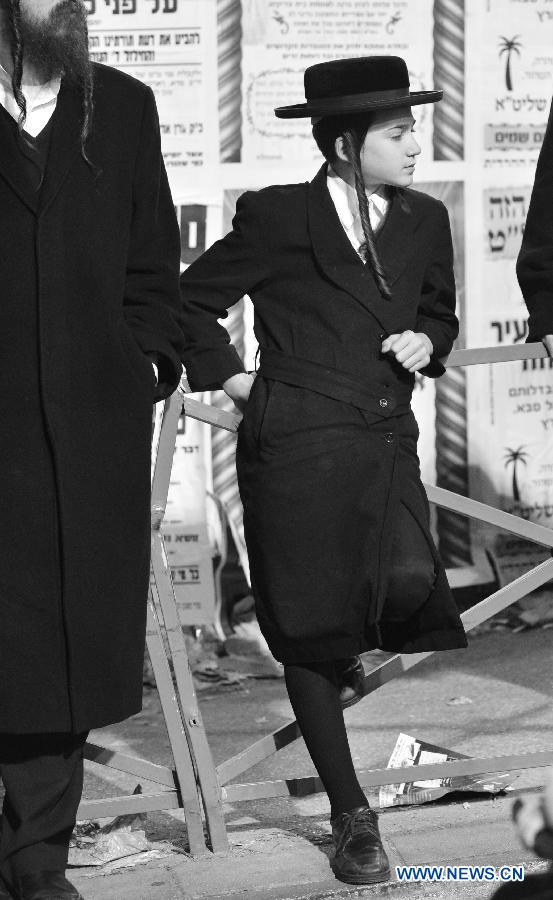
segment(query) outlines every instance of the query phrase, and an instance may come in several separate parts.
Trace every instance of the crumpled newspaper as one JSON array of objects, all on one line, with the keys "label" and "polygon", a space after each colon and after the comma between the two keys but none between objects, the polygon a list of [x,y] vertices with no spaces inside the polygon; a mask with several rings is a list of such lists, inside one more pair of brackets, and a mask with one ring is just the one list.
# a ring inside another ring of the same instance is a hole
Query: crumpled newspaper
[{"label": "crumpled newspaper", "polygon": [[[146,837],[145,832],[146,813],[132,813],[118,816],[103,826],[97,822],[89,821],[77,823],[70,841],[69,866],[100,866],[115,860],[152,850],[153,846]],[[139,784],[133,793],[138,794],[142,792]]]},{"label": "crumpled newspaper", "polygon": [[436,800],[448,793],[460,791],[496,794],[507,788],[517,776],[510,773],[498,773],[478,775],[462,775],[431,780],[409,782],[405,770],[411,766],[452,761],[458,759],[468,759],[467,755],[448,750],[418,739],[400,732],[388,764],[387,768],[403,768],[402,782],[381,786],[379,794],[379,804],[381,808],[385,807],[423,803]]}]

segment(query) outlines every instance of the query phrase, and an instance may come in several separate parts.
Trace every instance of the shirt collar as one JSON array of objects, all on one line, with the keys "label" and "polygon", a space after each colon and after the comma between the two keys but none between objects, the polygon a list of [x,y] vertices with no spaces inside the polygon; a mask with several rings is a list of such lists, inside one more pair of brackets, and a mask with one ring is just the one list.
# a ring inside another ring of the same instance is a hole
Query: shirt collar
[{"label": "shirt collar", "polygon": [[[329,164],[327,168],[327,185],[343,227],[347,230],[351,229],[355,220],[359,215],[359,211],[356,190],[340,177]],[[382,217],[385,215],[388,205],[388,200],[386,196],[386,189],[384,185],[380,185],[375,192],[368,194],[368,198],[374,205]]]},{"label": "shirt collar", "polygon": [[[21,87],[26,99],[31,107],[34,108],[49,103],[57,98],[60,89],[61,81],[60,77],[56,77],[43,84],[38,85],[22,83]],[[0,84],[6,92],[13,96],[12,82],[11,77],[4,67],[0,63]]]}]

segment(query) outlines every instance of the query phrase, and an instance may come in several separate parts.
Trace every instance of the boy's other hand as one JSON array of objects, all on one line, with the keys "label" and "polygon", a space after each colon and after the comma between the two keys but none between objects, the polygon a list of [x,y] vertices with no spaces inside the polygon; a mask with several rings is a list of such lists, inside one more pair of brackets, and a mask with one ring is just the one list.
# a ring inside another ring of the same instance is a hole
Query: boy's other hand
[{"label": "boy's other hand", "polygon": [[392,353],[400,364],[410,372],[414,373],[429,365],[433,350],[433,346],[429,337],[423,333],[417,333],[407,330],[399,334],[390,334],[382,343],[382,353]]}]

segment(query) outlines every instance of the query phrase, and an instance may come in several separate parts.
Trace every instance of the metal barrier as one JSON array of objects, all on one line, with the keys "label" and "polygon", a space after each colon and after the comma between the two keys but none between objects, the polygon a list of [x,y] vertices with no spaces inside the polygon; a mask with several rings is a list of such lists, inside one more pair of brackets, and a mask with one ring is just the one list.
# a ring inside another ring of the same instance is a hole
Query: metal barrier
[{"label": "metal barrier", "polygon": [[[272,732],[215,769],[197,703],[160,530],[166,504],[177,424],[182,411],[188,416],[232,432],[236,432],[241,416],[222,411],[177,392],[165,403],[152,488],[152,549],[153,581],[150,599],[147,640],[175,760],[175,770],[138,760],[95,746],[87,745],[87,758],[148,779],[164,787],[156,794],[83,802],[79,816],[106,815],[116,812],[176,808],[184,809],[192,855],[205,852],[207,847],[202,828],[202,816],[198,791],[201,795],[210,848],[215,851],[228,848],[221,803],[281,796],[303,796],[323,790],[320,779],[312,777],[242,784],[228,783],[302,735],[295,720]],[[553,550],[553,530],[432,485],[425,485],[429,500],[439,506],[495,526]],[[409,769],[409,779],[415,781],[553,765],[553,750],[414,766]],[[467,632],[553,578],[553,558],[543,562],[461,615]],[[512,346],[453,351],[446,362],[448,367],[549,357],[542,343]],[[430,652],[394,655],[365,676],[364,689],[366,696],[434,654]],[[361,784],[369,788],[391,783],[398,777],[392,769],[358,771]]]}]

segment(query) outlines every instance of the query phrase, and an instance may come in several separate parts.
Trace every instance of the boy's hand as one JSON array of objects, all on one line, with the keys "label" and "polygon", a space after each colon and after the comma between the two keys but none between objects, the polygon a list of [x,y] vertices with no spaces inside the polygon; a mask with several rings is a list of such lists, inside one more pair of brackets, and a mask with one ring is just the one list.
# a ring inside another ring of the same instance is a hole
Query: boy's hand
[{"label": "boy's hand", "polygon": [[428,336],[423,333],[418,333],[408,330],[398,334],[391,334],[382,343],[382,353],[392,353],[400,364],[410,372],[415,373],[429,364],[433,349],[432,343]]},{"label": "boy's hand", "polygon": [[222,383],[222,388],[230,398],[241,413],[243,413],[255,378],[255,373],[251,374],[247,373],[237,373]]}]

